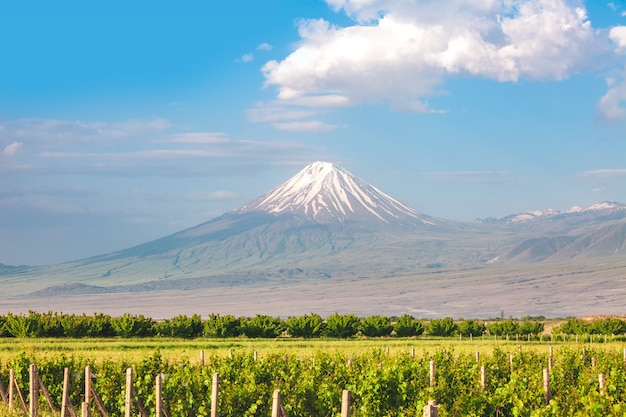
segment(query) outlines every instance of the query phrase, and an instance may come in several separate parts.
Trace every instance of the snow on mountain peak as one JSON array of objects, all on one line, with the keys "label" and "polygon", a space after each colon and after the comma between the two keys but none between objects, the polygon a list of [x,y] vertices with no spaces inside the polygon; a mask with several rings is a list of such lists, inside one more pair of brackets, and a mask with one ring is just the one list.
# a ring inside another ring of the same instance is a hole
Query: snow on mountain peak
[{"label": "snow on mountain peak", "polygon": [[547,218],[560,215],[580,214],[605,210],[626,210],[626,206],[617,203],[604,201],[604,202],[594,204],[590,206],[574,206],[562,211],[554,209],[527,211],[514,215],[508,216],[503,219],[501,219],[507,223],[516,223],[529,221],[540,218]]},{"label": "snow on mountain peak", "polygon": [[355,220],[376,220],[388,223],[392,221],[403,220],[417,221],[428,224],[435,223],[432,219],[403,204],[333,163],[317,161],[307,166],[289,180],[257,199],[235,211],[246,212],[261,211],[276,215],[290,213],[296,216],[321,223],[327,223],[333,221],[341,222]]}]

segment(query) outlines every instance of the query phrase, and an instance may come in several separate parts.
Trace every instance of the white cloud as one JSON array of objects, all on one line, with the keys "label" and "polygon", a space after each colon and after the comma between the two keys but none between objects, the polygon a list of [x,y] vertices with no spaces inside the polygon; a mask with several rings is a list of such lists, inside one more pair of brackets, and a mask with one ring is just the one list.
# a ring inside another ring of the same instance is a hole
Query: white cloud
[{"label": "white cloud", "polygon": [[218,191],[211,192],[199,191],[194,191],[186,193],[184,197],[186,200],[193,201],[209,201],[230,200],[235,199],[241,196],[235,192],[223,190]]},{"label": "white cloud", "polygon": [[297,102],[301,105],[333,106],[339,97],[341,105],[356,105],[366,103],[386,103],[395,108],[419,112],[430,112],[427,98],[437,96],[445,78],[459,74],[515,82],[521,77],[542,80],[561,80],[595,65],[592,57],[605,53],[608,47],[606,36],[593,29],[583,8],[573,6],[564,0],[481,1],[455,0],[446,1],[368,0],[326,0],[337,11],[342,10],[357,22],[353,27],[337,27],[322,19],[301,21],[298,26],[301,40],[297,49],[281,61],[270,61],[262,67],[266,85],[277,87],[277,99],[286,103]]},{"label": "white cloud", "polygon": [[626,178],[626,168],[623,169],[602,169],[586,171],[576,176],[579,180],[595,181],[604,181],[609,180]]},{"label": "white cloud", "polygon": [[247,110],[248,120],[255,122],[272,122],[284,120],[290,120],[308,118],[315,116],[317,113],[309,109],[301,109],[293,107],[288,107],[283,105],[270,103],[262,103],[258,103],[254,108]]},{"label": "white cloud", "polygon": [[22,148],[23,144],[20,142],[15,141],[5,147],[2,153],[3,155],[8,156],[15,156],[20,149]]},{"label": "white cloud", "polygon": [[598,106],[601,122],[616,122],[626,120],[626,108],[621,104],[626,101],[626,67],[621,72],[607,78],[608,91],[599,101]]},{"label": "white cloud", "polygon": [[173,143],[186,144],[215,144],[226,143],[230,141],[230,140],[227,134],[222,132],[194,132],[190,133],[182,133],[175,136],[169,141]]},{"label": "white cloud", "polygon": [[271,124],[278,130],[296,132],[305,132],[322,133],[331,131],[337,128],[336,126],[319,121],[315,120],[313,121],[305,121],[283,122],[278,122]]},{"label": "white cloud", "polygon": [[615,43],[617,47],[616,52],[620,53],[624,53],[626,50],[626,26],[617,26],[610,29],[609,34],[609,39]]},{"label": "white cloud", "polygon": [[259,44],[256,49],[260,51],[271,51],[273,48],[274,47],[270,44],[266,42]]},{"label": "white cloud", "polygon": [[254,60],[254,56],[252,53],[248,53],[241,56],[241,57],[237,59],[237,62],[247,63],[252,61]]},{"label": "white cloud", "polygon": [[174,127],[169,121],[164,119],[145,120],[134,120],[119,122],[102,122],[98,121],[92,122],[59,120],[55,119],[20,119],[3,122],[4,129],[0,130],[0,139],[7,137],[17,138],[24,143],[56,144],[76,142],[77,143],[99,142],[104,143],[113,143],[125,140],[129,138],[164,132]]},{"label": "white cloud", "polygon": [[423,174],[431,180],[450,182],[473,183],[491,183],[509,181],[511,180],[511,172],[507,171],[445,171],[441,172],[434,172]]}]

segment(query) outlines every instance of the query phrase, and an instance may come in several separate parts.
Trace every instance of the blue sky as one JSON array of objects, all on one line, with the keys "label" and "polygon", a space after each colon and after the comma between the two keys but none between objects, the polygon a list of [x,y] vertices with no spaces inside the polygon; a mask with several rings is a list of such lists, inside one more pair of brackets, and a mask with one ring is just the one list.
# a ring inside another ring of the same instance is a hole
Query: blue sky
[{"label": "blue sky", "polygon": [[241,206],[288,179],[306,165],[316,160],[333,161],[408,205],[430,215],[453,220],[470,221],[477,217],[500,217],[525,210],[561,209],[604,201],[626,202],[626,5],[622,2],[546,0],[486,1],[333,0],[125,1],[46,1],[10,0],[0,2],[0,262],[7,264],[44,264],[72,260],[128,247],[204,222]]}]

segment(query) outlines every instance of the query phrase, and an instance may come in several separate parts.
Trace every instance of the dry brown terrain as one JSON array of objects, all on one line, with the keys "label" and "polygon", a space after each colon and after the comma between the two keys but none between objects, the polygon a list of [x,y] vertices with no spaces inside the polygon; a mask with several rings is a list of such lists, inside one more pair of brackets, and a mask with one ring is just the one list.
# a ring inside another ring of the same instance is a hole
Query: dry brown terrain
[{"label": "dry brown terrain", "polygon": [[504,316],[542,315],[549,317],[604,315],[626,315],[626,259],[613,258],[604,262],[543,266],[497,267],[402,276],[376,279],[335,278],[323,280],[313,279],[305,282],[208,288],[189,291],[184,290],[53,297],[0,299],[0,314],[26,312],[30,309],[41,311],[61,311],[67,313],[88,313],[100,312],[116,315],[125,313],[142,314],[156,318],[166,318],[181,314],[200,314],[204,316],[211,313],[242,315],[269,314],[283,317],[315,312],[324,316],[334,313],[353,313],[363,316],[374,314],[397,315],[408,313],[416,317],[484,318]]}]

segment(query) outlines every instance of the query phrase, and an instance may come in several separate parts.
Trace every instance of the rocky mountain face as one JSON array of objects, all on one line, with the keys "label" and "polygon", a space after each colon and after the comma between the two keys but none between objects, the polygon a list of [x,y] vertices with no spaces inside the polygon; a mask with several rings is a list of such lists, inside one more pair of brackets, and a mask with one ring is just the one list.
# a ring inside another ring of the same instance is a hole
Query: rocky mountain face
[{"label": "rocky mountain face", "polygon": [[120,251],[64,264],[29,268],[0,267],[0,283],[7,297],[38,291],[42,294],[186,289],[268,282],[290,282],[339,277],[368,278],[384,278],[409,275],[421,271],[446,271],[489,267],[493,264],[519,263],[564,262],[574,258],[619,256],[625,254],[626,206],[615,203],[603,203],[590,207],[579,207],[564,211],[526,212],[500,219],[483,220],[470,224],[453,223],[426,215],[405,205],[342,168],[330,163],[315,162],[266,194],[238,209],[205,223],[160,239]]}]

